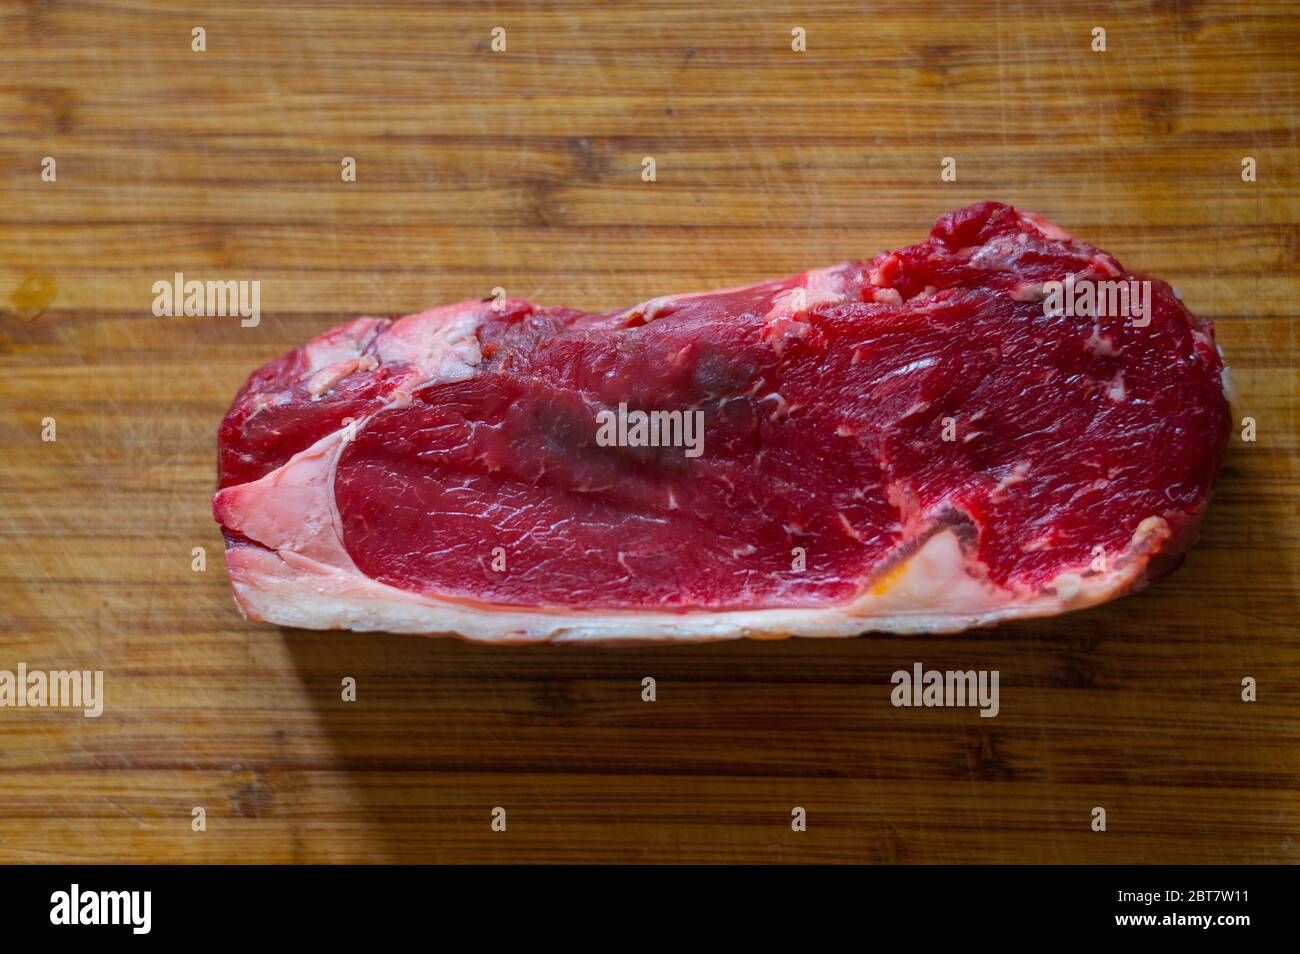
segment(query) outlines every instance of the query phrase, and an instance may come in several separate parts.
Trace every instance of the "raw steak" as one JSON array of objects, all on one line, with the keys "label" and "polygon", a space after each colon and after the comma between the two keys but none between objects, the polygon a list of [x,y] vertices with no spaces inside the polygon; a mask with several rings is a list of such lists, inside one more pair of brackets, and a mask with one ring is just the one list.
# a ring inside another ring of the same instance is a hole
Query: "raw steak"
[{"label": "raw steak", "polygon": [[250,618],[301,627],[453,634],[485,641],[700,640],[750,636],[848,636],[866,631],[943,632],[1091,606],[1130,591],[1173,566],[1196,533],[1226,441],[1230,415],[1211,325],[1189,314],[1167,283],[1151,279],[1146,312],[1054,299],[1052,282],[1139,284],[1115,259],[1033,214],[985,201],[939,218],[928,240],[903,250],[747,287],[655,299],[627,310],[597,315],[510,299],[462,302],[402,318],[358,318],[264,366],[243,386],[221,427],[215,516],[225,531],[227,563],[237,602]]}]

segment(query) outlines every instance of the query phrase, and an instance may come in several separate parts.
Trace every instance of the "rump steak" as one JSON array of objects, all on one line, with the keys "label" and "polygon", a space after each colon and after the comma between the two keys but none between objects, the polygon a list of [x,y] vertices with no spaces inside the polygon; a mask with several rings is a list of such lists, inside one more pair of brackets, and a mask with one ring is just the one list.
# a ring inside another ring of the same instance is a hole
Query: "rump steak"
[{"label": "rump steak", "polygon": [[658,298],[626,310],[597,315],[510,299],[461,302],[397,319],[360,317],[258,369],[239,392],[219,431],[219,491],[213,499],[237,603],[249,618],[299,627],[451,634],[491,642],[665,640],[854,635],[865,631],[944,632],[1090,606],[1132,590],[1173,566],[1194,536],[1228,437],[1225,372],[1209,323],[1190,315],[1167,283],[1130,274],[1113,258],[1038,216],[992,201],[941,216],[927,240],[902,250],[746,287]]}]

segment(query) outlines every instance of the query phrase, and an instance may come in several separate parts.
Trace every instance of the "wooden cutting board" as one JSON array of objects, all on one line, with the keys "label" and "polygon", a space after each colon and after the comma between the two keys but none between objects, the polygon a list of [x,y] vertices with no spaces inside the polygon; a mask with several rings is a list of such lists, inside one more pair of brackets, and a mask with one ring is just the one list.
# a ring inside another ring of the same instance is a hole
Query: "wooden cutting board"
[{"label": "wooden cutting board", "polygon": [[[154,2],[2,2],[0,13],[0,669],[103,669],[107,707],[97,720],[63,709],[0,709],[0,861],[451,861],[1288,862],[1300,857],[1300,679],[1297,453],[1297,116],[1300,16],[1290,2],[809,4],[467,5],[226,2],[197,13]],[[211,507],[216,424],[249,372],[298,343],[357,314],[398,314],[503,289],[534,301],[606,310],[662,294],[751,282],[919,241],[936,215],[984,197],[1022,204],[1179,288],[1191,309],[1214,320],[1258,440],[1233,439],[1201,541],[1179,572],[1147,592],[1090,612],[952,637],[769,642],[626,650],[485,648],[447,640],[295,631],[244,622],[231,602]],[[1002,711],[892,708],[890,674],[920,661],[928,668],[999,670]],[[261,281],[262,322],[152,316],[153,284],[179,272],[193,278]],[[1258,680],[1258,702],[1241,701],[1243,678]],[[641,701],[643,677],[657,679],[657,702]],[[506,808],[507,831],[490,830],[492,808]],[[1107,831],[1091,831],[1094,806],[1107,809]],[[356,159],[357,181],[341,181],[343,157]],[[957,181],[941,181],[943,157],[956,159]],[[345,676],[358,681],[357,701],[340,699]],[[793,808],[807,810],[807,831],[791,830]],[[1257,182],[1242,181],[1243,157],[1255,158]],[[192,548],[206,549],[206,572],[192,570]],[[1106,51],[1093,51],[1093,27],[1106,29]]]}]

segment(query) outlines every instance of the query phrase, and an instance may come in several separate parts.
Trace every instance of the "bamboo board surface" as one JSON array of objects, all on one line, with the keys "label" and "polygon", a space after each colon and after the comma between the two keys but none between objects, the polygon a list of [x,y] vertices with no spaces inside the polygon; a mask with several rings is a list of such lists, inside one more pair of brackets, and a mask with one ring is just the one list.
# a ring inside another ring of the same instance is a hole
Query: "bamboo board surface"
[{"label": "bamboo board surface", "polygon": [[[1285,2],[814,4],[257,4],[0,1],[0,669],[103,669],[107,706],[98,720],[60,709],[0,709],[0,861],[442,861],[1290,862],[1300,857],[1300,493],[1297,489],[1297,113],[1300,11]],[[1089,612],[951,637],[733,643],[633,650],[485,648],[448,640],[296,631],[244,622],[232,603],[210,510],[217,422],[249,372],[291,347],[357,314],[398,314],[503,289],[536,302],[609,310],[662,294],[754,282],[920,240],[936,215],[986,197],[1037,210],[1136,269],[1171,280],[1194,311],[1212,319],[1259,439],[1233,438],[1201,540],[1179,572],[1144,593]],[[1001,713],[891,707],[889,674],[919,661],[929,668],[1000,670]],[[261,281],[263,320],[153,317],[151,284],[173,276]],[[508,831],[489,829],[492,807],[508,809]],[[658,702],[641,702],[642,677],[657,679]],[[1245,676],[1259,680],[1258,702],[1240,701]],[[957,182],[940,181],[942,157],[957,159]],[[1090,830],[1093,806],[1107,808],[1107,832]],[[341,182],[342,157],[357,159],[357,182]],[[808,831],[791,831],[792,807],[807,809]],[[1090,50],[1093,26],[1108,30],[1105,53]],[[1244,156],[1257,159],[1258,182],[1241,181]],[[340,701],[345,676],[358,680],[357,702]],[[793,27],[806,28],[807,52],[791,51]],[[190,569],[194,546],[208,553],[206,573]],[[41,181],[43,157],[56,158],[57,180]],[[643,157],[655,157],[656,182],[641,181]],[[506,28],[507,50],[492,52],[494,26]],[[196,26],[206,29],[206,53],[190,49]],[[207,831],[192,831],[193,808],[206,809]],[[57,441],[41,440],[45,417],[57,420]]]}]

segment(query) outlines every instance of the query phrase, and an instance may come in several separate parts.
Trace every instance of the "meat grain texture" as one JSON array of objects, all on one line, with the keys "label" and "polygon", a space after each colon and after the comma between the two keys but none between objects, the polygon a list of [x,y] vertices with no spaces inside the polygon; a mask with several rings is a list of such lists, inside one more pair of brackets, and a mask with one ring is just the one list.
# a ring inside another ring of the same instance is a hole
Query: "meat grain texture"
[{"label": "meat grain texture", "polygon": [[[1227,439],[1226,373],[1208,322],[1193,317],[1166,283],[1130,273],[1112,257],[1033,214],[985,201],[939,218],[928,240],[905,249],[738,289],[663,297],[617,313],[591,314],[514,300],[461,302],[401,318],[358,318],[263,366],[243,386],[221,426],[215,516],[225,532],[227,564],[237,603],[249,618],[290,626],[455,635],[490,642],[700,640],[728,638],[946,632],[1092,606],[1133,590],[1172,568],[1195,537]],[[1151,284],[1143,315],[1053,306],[1050,282]],[[624,426],[614,444],[601,439],[600,422],[639,411],[701,425],[702,444],[651,447]]]}]

